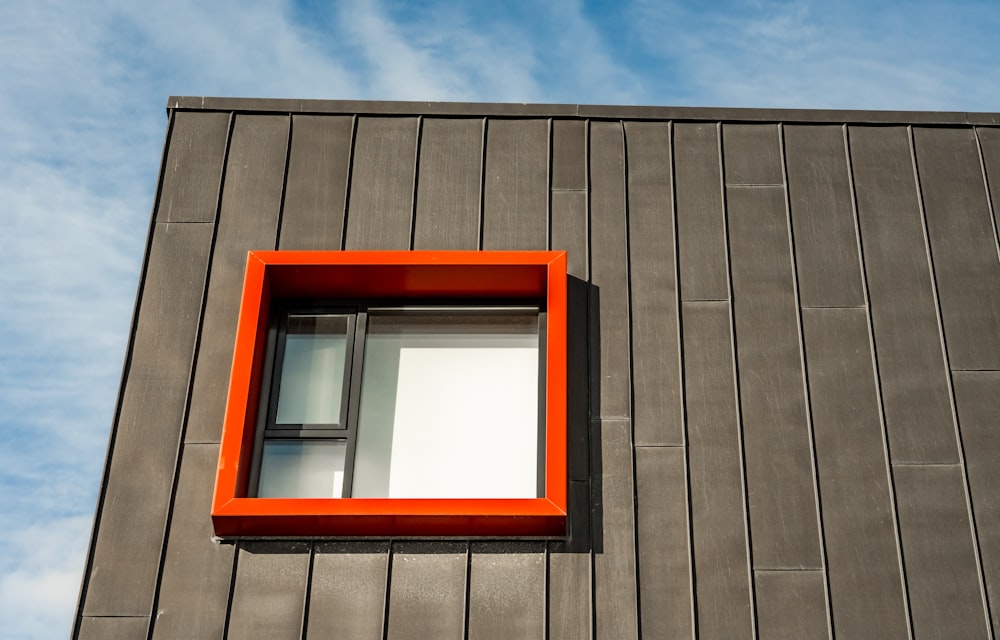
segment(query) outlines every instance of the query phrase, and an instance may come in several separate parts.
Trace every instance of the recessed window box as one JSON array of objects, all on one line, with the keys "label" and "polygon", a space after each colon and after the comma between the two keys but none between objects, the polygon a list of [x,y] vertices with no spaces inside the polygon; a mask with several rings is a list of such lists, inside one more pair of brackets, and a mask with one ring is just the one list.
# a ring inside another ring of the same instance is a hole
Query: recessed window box
[{"label": "recessed window box", "polygon": [[566,529],[566,254],[562,252],[259,252],[249,253],[212,515],[217,536],[562,536]]}]

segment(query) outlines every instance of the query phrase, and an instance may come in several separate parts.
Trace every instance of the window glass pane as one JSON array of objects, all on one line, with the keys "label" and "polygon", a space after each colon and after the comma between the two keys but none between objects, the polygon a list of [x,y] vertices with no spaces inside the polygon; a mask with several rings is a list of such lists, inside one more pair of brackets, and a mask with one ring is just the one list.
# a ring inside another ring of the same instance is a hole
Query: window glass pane
[{"label": "window glass pane", "polygon": [[264,445],[258,487],[258,497],[342,498],[346,442],[341,440],[265,440]]},{"label": "window glass pane", "polygon": [[342,404],[348,321],[345,316],[315,316],[289,315],[284,354],[282,363],[276,420],[277,424],[339,424]]},{"label": "window glass pane", "polygon": [[537,498],[539,465],[539,389],[538,314],[484,315],[454,314],[382,315],[371,313],[368,324],[352,493],[353,497],[434,498]]}]

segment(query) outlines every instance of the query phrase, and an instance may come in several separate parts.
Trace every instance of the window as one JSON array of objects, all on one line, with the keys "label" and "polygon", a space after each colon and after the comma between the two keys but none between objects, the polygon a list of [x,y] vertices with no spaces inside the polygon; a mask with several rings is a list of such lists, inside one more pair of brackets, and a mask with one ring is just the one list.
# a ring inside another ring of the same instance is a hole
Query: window
[{"label": "window", "polygon": [[345,535],[548,536],[565,534],[565,254],[561,252],[251,252],[247,267],[213,509],[217,535]]},{"label": "window", "polygon": [[274,364],[263,376],[271,391],[261,409],[267,420],[257,434],[254,488],[257,497],[478,498],[537,498],[541,490],[539,470],[545,443],[540,447],[539,324],[544,318],[538,307],[516,306],[487,307],[477,306],[381,307],[368,305],[358,312],[294,308],[273,313],[269,351],[275,351]]}]

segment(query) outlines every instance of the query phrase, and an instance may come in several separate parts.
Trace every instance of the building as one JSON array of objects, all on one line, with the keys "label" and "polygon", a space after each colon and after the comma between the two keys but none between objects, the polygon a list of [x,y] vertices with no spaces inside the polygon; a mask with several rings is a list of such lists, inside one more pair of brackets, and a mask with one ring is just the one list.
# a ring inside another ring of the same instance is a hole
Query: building
[{"label": "building", "polygon": [[[1000,200],[1000,115],[913,113],[170,98],[167,137],[123,379],[74,632],[78,638],[936,638],[995,638],[1000,632],[1000,269],[995,206]],[[568,519],[564,535],[330,536],[214,536],[213,499],[247,256],[249,250],[567,251],[566,396]]]}]

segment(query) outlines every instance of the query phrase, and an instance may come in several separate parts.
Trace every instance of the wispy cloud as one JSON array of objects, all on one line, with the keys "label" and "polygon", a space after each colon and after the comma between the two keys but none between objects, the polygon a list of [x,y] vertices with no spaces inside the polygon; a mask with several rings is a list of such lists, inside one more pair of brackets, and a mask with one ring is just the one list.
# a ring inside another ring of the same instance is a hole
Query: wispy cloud
[{"label": "wispy cloud", "polygon": [[719,2],[706,9],[685,3],[638,0],[628,9],[648,59],[672,66],[677,82],[667,99],[686,104],[764,107],[959,110],[996,110],[1000,89],[983,80],[992,76],[996,49],[991,35],[1000,24],[1000,15],[993,6],[977,3],[954,5],[927,2],[897,3],[742,1]]},{"label": "wispy cloud", "polygon": [[639,82],[627,65],[617,61],[599,29],[578,0],[560,0],[548,3],[515,3],[435,2],[414,6],[370,0],[356,0],[343,4],[335,20],[358,53],[357,64],[368,73],[370,93],[394,99],[523,102],[578,102],[597,101],[634,102],[640,95]]},{"label": "wispy cloud", "polygon": [[7,552],[20,558],[17,566],[0,572],[0,616],[4,621],[4,636],[12,639],[65,637],[68,628],[66,615],[57,608],[75,600],[80,583],[80,573],[83,563],[80,540],[86,541],[91,518],[81,516],[55,519],[43,524],[20,528],[4,538]]}]

